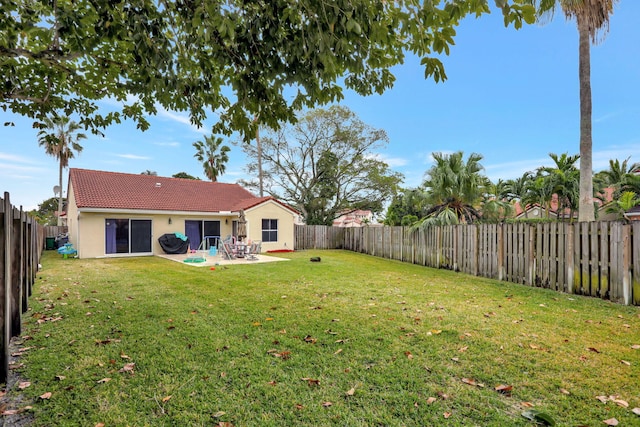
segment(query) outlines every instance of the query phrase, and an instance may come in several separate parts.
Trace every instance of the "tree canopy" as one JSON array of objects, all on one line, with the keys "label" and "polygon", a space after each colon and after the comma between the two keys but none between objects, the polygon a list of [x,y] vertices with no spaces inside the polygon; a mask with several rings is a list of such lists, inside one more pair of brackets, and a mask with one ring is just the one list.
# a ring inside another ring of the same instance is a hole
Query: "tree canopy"
[{"label": "tree canopy", "polygon": [[[352,112],[345,107],[334,106],[326,110],[320,109],[311,111],[300,117],[296,126],[287,126],[278,131],[267,131],[261,138],[262,164],[265,192],[293,206],[300,211],[308,224],[320,224],[331,225],[332,221],[343,213],[359,209],[367,209],[377,213],[382,211],[384,204],[395,194],[402,179],[401,175],[391,171],[388,165],[377,157],[374,151],[387,143],[387,135],[383,130],[375,129],[365,124]],[[256,180],[242,182],[246,187],[257,189],[257,161],[258,151],[256,146],[244,144],[243,148],[251,160],[247,166],[248,175],[256,176]]]},{"label": "tree canopy", "polygon": [[[57,111],[79,116],[81,125],[95,132],[110,124],[129,117],[143,130],[149,127],[145,115],[156,113],[159,108],[189,112],[192,123],[200,124],[213,111],[220,117],[211,131],[216,134],[240,131],[247,140],[254,136],[258,123],[252,119],[259,115],[261,124],[275,129],[284,121],[293,121],[297,110],[342,99],[343,86],[363,95],[382,92],[393,85],[392,67],[403,62],[406,52],[421,57],[426,79],[444,80],[446,75],[440,58],[454,42],[455,28],[466,15],[490,13],[489,0],[424,1],[340,0],[328,3],[311,0],[227,1],[158,0],[110,1],[80,0],[16,0],[0,2],[0,73],[6,78],[0,88],[2,108],[38,121]],[[503,12],[505,24],[517,27],[534,20],[534,8],[521,0],[494,0]],[[112,99],[122,104],[122,109],[101,113],[97,100]]]}]

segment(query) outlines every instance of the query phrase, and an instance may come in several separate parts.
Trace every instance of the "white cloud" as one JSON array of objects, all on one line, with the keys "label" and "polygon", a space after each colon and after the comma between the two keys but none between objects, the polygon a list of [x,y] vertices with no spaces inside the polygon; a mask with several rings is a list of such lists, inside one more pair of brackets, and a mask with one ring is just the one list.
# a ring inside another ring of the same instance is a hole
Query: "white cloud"
[{"label": "white cloud", "polygon": [[8,153],[0,152],[0,160],[2,160],[14,163],[18,163],[31,164],[36,165],[41,163],[36,161],[35,161],[31,158],[13,154]]},{"label": "white cloud", "polygon": [[152,158],[151,157],[135,155],[133,154],[118,154],[117,157],[134,160],[149,160]]},{"label": "white cloud", "polygon": [[154,142],[153,144],[158,146],[171,147],[179,147],[181,143],[177,142]]},{"label": "white cloud", "polygon": [[198,126],[192,124],[188,115],[174,112],[165,109],[157,105],[158,111],[158,116],[162,116],[178,123],[186,125],[190,127],[193,131],[204,135],[209,133],[208,128],[205,126],[198,127]]},{"label": "white cloud", "polygon": [[384,162],[390,167],[399,167],[407,165],[408,161],[406,159],[398,157],[390,157],[384,154],[374,153],[376,154],[369,154],[365,157],[369,158]]},{"label": "white cloud", "polygon": [[598,123],[606,121],[619,115],[619,113],[617,112],[613,112],[604,114],[603,115],[593,119],[593,123]]}]

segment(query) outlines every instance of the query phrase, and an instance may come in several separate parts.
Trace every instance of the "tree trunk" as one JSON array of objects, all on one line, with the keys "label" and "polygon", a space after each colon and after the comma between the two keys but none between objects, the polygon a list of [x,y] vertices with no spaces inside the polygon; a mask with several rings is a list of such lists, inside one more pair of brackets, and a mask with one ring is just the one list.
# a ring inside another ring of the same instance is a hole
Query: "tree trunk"
[{"label": "tree trunk", "polygon": [[[258,168],[259,190],[259,197],[263,197],[264,195],[263,179],[262,162],[262,148],[259,135],[259,124],[256,128],[256,141]],[[257,116],[256,119],[257,121]]]},{"label": "tree trunk", "polygon": [[62,225],[62,217],[61,219],[63,204],[63,186],[62,188],[63,180],[63,164],[61,159],[59,162],[59,195],[58,206],[57,225],[60,226]]},{"label": "tree trunk", "polygon": [[590,81],[590,41],[587,27],[582,18],[578,15],[576,19],[579,33],[579,70],[580,92],[580,186],[579,209],[578,222],[595,221],[593,198],[592,153],[592,97]]}]

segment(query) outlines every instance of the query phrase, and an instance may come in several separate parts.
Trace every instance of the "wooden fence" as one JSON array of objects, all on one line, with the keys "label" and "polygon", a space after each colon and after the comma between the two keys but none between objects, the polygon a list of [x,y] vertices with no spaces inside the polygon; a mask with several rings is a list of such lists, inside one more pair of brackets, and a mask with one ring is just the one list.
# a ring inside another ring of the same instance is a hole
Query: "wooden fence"
[{"label": "wooden fence", "polygon": [[521,224],[491,224],[433,227],[425,230],[411,231],[405,227],[375,227],[345,228],[318,226],[296,226],[295,249],[344,249],[431,267],[449,269],[483,277],[552,289],[557,291],[598,297],[624,304],[640,305],[640,221],[627,224],[616,222]]},{"label": "wooden fence", "polygon": [[44,229],[32,218],[20,209],[11,205],[9,193],[5,192],[4,198],[0,198],[0,253],[2,257],[0,261],[0,366],[0,382],[5,384],[8,376],[9,346],[11,337],[19,335],[21,331],[21,315],[28,309],[28,298],[32,292],[32,287],[36,276],[44,242]]}]

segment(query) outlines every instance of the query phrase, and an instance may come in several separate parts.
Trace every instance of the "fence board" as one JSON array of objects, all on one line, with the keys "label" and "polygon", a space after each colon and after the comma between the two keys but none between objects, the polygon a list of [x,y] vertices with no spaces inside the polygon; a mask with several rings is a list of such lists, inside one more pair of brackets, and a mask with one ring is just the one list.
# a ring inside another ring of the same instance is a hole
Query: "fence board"
[{"label": "fence board", "polygon": [[632,295],[634,305],[640,305],[640,254],[640,231],[640,221],[637,221],[632,224],[632,234],[633,238],[631,248],[632,246],[632,254],[636,254],[633,257],[633,270],[632,287],[633,297]]}]

